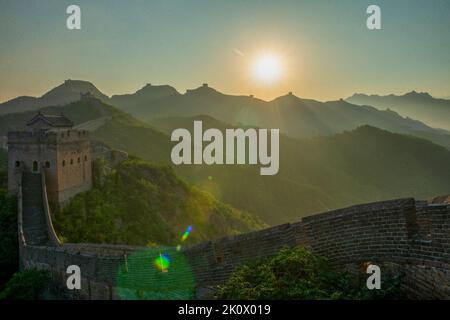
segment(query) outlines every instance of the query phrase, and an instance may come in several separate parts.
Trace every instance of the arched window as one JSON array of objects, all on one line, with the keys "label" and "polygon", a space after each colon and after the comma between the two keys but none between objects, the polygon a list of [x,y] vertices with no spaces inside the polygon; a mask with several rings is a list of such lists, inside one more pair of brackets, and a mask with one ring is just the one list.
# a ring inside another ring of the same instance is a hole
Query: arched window
[{"label": "arched window", "polygon": [[70,159],[70,164],[73,165],[73,159]]},{"label": "arched window", "polygon": [[50,161],[46,161],[45,163],[45,167],[48,168],[50,168]]},{"label": "arched window", "polygon": [[84,161],[87,161],[87,155],[84,156]]},{"label": "arched window", "polygon": [[20,167],[20,161],[15,161],[15,167]]},{"label": "arched window", "polygon": [[81,159],[80,161],[80,157],[78,157],[77,162],[80,163]]},{"label": "arched window", "polygon": [[64,167],[66,163],[64,159],[62,162],[62,166]]},{"label": "arched window", "polygon": [[38,172],[38,163],[37,161],[33,161],[32,171],[34,172]]}]

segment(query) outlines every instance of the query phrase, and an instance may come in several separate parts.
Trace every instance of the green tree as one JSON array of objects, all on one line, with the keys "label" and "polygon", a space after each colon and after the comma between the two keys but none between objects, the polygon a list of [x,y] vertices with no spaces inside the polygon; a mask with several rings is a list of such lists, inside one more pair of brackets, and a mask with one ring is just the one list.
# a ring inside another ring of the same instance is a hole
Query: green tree
[{"label": "green tree", "polygon": [[359,284],[350,274],[334,269],[325,258],[315,255],[303,247],[283,248],[276,256],[244,265],[234,272],[227,282],[218,288],[217,299],[242,299],[247,300],[276,299],[287,300],[291,299],[302,300],[325,299],[391,299],[402,298],[403,294],[400,287],[402,278],[387,278],[383,281],[381,290],[369,290],[364,286]]},{"label": "green tree", "polygon": [[59,212],[55,214],[55,228],[62,239],[73,242],[117,243],[139,245],[145,245],[150,242],[162,245],[179,245],[181,236],[189,225],[193,225],[194,230],[189,238],[190,243],[253,230],[266,226],[244,212],[235,209],[216,200],[213,196],[189,185],[177,177],[170,167],[154,165],[134,157],[114,167],[101,160],[94,163],[94,186],[92,190],[77,195]]},{"label": "green tree", "polygon": [[0,294],[0,300],[34,300],[39,299],[41,293],[48,281],[50,277],[48,271],[40,270],[30,269],[24,271],[15,273],[6,285],[4,289]]},{"label": "green tree", "polygon": [[8,195],[6,190],[0,188],[0,244],[1,242],[0,251],[0,288],[10,278],[12,274],[18,270],[18,247],[17,224],[16,198]]}]

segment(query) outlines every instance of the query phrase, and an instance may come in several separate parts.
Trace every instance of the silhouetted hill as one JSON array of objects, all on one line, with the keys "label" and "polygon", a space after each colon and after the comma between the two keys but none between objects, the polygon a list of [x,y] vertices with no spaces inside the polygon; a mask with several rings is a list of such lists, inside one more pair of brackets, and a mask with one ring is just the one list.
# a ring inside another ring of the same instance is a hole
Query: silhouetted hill
[{"label": "silhouetted hill", "polygon": [[330,135],[344,131],[354,129],[362,125],[370,125],[394,132],[411,134],[428,139],[450,149],[450,133],[434,129],[418,121],[403,117],[392,111],[381,111],[373,107],[365,106],[358,106],[342,100],[337,101],[323,102],[307,99],[302,99],[291,94],[280,97],[268,102],[249,96],[234,96],[221,93],[206,84],[196,89],[189,90],[184,94],[175,93],[163,96],[158,92],[157,87],[153,87],[143,95],[139,93],[123,96],[119,99],[111,99],[111,103],[141,119],[149,121],[166,117],[208,115],[226,123],[235,125],[241,124],[266,128],[278,128],[289,136],[300,138]]},{"label": "silhouetted hill", "polygon": [[[251,96],[236,96],[221,93],[205,84],[198,88],[189,90],[185,94],[181,94],[174,88],[167,85],[154,85],[148,84],[133,94],[115,95],[110,98],[103,94],[91,82],[76,80],[67,80],[61,85],[51,90],[39,98],[27,97],[20,97],[4,103],[0,105],[0,115],[8,113],[30,110],[36,110],[43,107],[59,106],[79,100],[80,94],[88,92],[106,103],[114,105],[140,119],[147,121],[166,117],[208,115],[226,123],[235,125],[240,124],[268,128],[278,128],[289,136],[300,138],[330,135],[347,130],[351,130],[363,125],[370,125],[393,132],[411,134],[431,141],[450,149],[450,132],[432,128],[419,121],[403,117],[390,110],[379,110],[373,107],[365,106],[358,106],[342,100],[326,102],[321,102],[309,99],[303,99],[290,94],[276,98],[272,101],[264,101]],[[447,100],[435,99],[428,95],[413,92],[402,97],[409,103],[413,101],[440,103],[447,104]],[[448,104],[445,112],[436,117],[443,123],[448,123]],[[423,113],[428,113],[428,108],[421,108]]]},{"label": "silhouetted hill", "polygon": [[[257,218],[220,202],[211,195],[192,186],[178,178],[170,168],[158,166],[134,159],[121,164],[102,178],[102,186],[97,185],[93,190],[78,195],[63,211],[57,214],[56,225],[60,233],[66,240],[73,241],[119,243],[145,245],[149,242],[161,244],[176,244],[188,225],[195,225],[191,242],[204,241],[238,233],[251,231],[266,226]],[[107,116],[108,120],[90,136],[94,139],[99,140],[114,148],[130,152],[131,156],[138,155],[157,163],[168,165],[170,157],[170,140],[168,136],[125,113],[96,99],[90,99],[71,103],[62,107],[47,107],[39,109],[44,113],[55,114],[63,112],[77,124]],[[24,123],[36,113],[35,110],[1,116],[0,122],[3,133],[10,129],[23,129]],[[0,186],[4,185],[5,179],[2,169],[6,169],[6,153],[0,148]],[[73,224],[74,218],[81,223]]]},{"label": "silhouetted hill", "polygon": [[448,130],[450,130],[450,100],[433,98],[429,93],[420,93],[413,91],[399,96],[394,94],[383,96],[377,95],[355,94],[347,99],[349,102],[360,105],[370,105],[382,109],[388,108],[397,112],[404,116],[407,116],[424,122],[431,126]]},{"label": "silhouetted hill", "polygon": [[66,80],[64,83],[52,89],[40,97],[32,97],[24,96],[16,98],[0,104],[0,115],[17,112],[21,112],[31,110],[36,110],[42,107],[64,105],[71,102],[78,101],[82,93],[89,93],[98,98],[106,102],[109,98],[98,90],[92,83],[86,81],[76,80]]},{"label": "silhouetted hill", "polygon": [[96,103],[91,103],[79,101],[75,101],[64,106],[45,107],[34,110],[23,111],[25,112],[10,113],[0,116],[0,136],[6,136],[8,131],[15,130],[20,130],[26,127],[26,122],[32,118],[39,110],[46,114],[58,114],[63,113],[67,116],[77,125],[84,122],[102,117],[105,112],[108,113],[109,111],[104,104],[99,101]]},{"label": "silhouetted hill", "polygon": [[[280,141],[280,172],[274,176],[260,176],[259,166],[241,165],[191,165],[173,166],[169,157],[173,144],[169,136],[173,129],[183,127],[192,129],[194,119],[201,119],[205,128],[212,127],[223,130],[234,127],[209,116],[189,117],[175,117],[156,120],[149,125],[116,108],[93,99],[90,101],[80,101],[63,107],[74,117],[78,117],[78,122],[108,114],[108,121],[93,132],[92,137],[109,145],[151,162],[171,165],[177,174],[226,203],[260,218],[267,223],[274,224],[297,220],[302,216],[359,203],[413,196],[422,199],[450,192],[450,171],[447,166],[450,161],[450,152],[444,148],[422,139],[390,132],[367,126],[330,136],[312,138],[296,139],[281,134]],[[289,99],[295,100],[299,98],[287,96],[277,102],[289,108]],[[333,109],[335,103],[331,102],[326,105]],[[350,105],[355,111],[363,108]],[[22,119],[30,119],[22,115]]]},{"label": "silhouetted hill", "polygon": [[[426,198],[432,195],[447,193],[450,188],[450,172],[447,168],[450,160],[450,152],[444,148],[422,139],[393,133],[368,126],[363,126],[355,130],[326,137],[307,139],[294,139],[282,135],[280,139],[280,172],[274,176],[259,176],[259,166],[242,165],[238,166],[180,166],[176,168],[179,173],[228,203],[257,215],[272,224],[296,220],[302,216],[354,204],[410,196]],[[178,117],[155,120],[152,125],[168,134],[175,128],[190,128],[192,133],[193,120],[202,120],[204,129],[213,127],[222,130],[233,127],[208,116],[200,116],[188,118]]]},{"label": "silhouetted hill", "polygon": [[148,84],[133,94],[117,95],[112,95],[110,102],[117,105],[128,104],[130,108],[134,108],[134,106],[157,101],[161,99],[165,99],[179,96],[180,94],[173,87],[166,85],[155,86],[150,84]]}]

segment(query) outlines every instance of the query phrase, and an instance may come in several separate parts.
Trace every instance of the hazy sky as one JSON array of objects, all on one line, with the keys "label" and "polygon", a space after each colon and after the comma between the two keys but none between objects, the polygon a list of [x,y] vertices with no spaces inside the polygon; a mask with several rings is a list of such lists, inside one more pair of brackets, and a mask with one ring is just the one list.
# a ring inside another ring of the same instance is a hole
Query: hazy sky
[{"label": "hazy sky", "polygon": [[[38,96],[67,79],[89,80],[107,95],[134,92],[147,83],[172,85],[181,92],[199,86],[204,82],[223,92],[233,94],[251,94],[268,100],[292,90],[297,96],[326,100],[347,97],[355,92],[378,93],[402,93],[413,90],[427,91],[436,96],[450,96],[450,0],[393,0],[389,1],[375,0],[314,0],[308,1],[220,0],[94,0],[84,1],[38,0],[0,0],[0,102],[21,95]],[[280,58],[283,68],[280,81],[268,86],[256,80],[251,71],[256,58],[267,51]],[[366,9],[369,4],[378,4],[382,11],[382,30],[371,31],[366,28]],[[81,7],[81,31],[71,31],[66,28],[66,7],[74,3]]]}]

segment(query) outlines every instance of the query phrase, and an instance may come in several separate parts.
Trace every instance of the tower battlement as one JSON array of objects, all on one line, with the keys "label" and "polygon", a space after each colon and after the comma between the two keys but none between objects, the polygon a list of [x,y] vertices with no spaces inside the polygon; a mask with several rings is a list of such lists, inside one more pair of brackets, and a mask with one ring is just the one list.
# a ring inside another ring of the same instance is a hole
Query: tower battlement
[{"label": "tower battlement", "polygon": [[89,190],[92,186],[91,152],[88,131],[73,129],[73,122],[63,115],[46,115],[39,113],[27,122],[27,129],[22,131],[12,131],[8,133],[8,189],[11,194],[16,194],[21,183],[20,179],[21,173],[26,172],[38,174],[45,173],[49,200],[54,205],[61,205],[78,193]]}]

